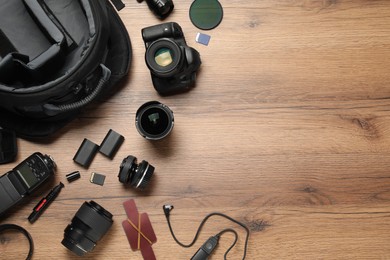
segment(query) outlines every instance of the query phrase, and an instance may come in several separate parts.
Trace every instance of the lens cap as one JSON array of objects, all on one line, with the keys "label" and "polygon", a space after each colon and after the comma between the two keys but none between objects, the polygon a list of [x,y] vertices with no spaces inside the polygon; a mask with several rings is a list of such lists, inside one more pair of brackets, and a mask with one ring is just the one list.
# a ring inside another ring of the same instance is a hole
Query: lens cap
[{"label": "lens cap", "polygon": [[213,29],[219,25],[222,20],[223,16],[223,8],[218,0],[195,0],[191,5],[189,13],[191,21],[194,25],[200,29],[205,30],[209,30]]}]

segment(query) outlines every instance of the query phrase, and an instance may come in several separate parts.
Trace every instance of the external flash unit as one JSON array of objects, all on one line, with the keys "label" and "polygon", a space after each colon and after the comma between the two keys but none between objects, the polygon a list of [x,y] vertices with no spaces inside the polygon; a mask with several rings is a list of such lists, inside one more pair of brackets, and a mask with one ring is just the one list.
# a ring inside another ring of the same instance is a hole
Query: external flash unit
[{"label": "external flash unit", "polygon": [[25,197],[29,195],[44,183],[54,176],[56,165],[53,159],[49,156],[36,152],[23,161],[13,169],[0,177],[0,216],[18,203]]}]

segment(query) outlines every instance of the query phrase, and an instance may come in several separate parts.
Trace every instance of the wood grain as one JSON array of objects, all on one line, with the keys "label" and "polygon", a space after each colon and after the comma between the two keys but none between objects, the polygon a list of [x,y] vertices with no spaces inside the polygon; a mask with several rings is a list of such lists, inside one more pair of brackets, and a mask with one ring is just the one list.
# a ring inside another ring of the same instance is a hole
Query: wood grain
[{"label": "wood grain", "polygon": [[[195,88],[188,93],[162,98],[154,91],[144,59],[144,48],[140,32],[142,28],[161,22],[148,10],[146,3],[127,0],[125,9],[120,12],[131,37],[133,48],[133,62],[130,75],[119,91],[104,103],[92,106],[56,135],[42,142],[19,141],[19,161],[36,151],[51,154],[58,164],[58,174],[53,182],[0,222],[20,224],[30,231],[35,241],[34,259],[78,259],[61,245],[64,229],[84,200],[94,199],[114,214],[114,226],[87,259],[142,259],[141,254],[130,249],[120,223],[126,218],[121,202],[134,197],[141,212],[148,212],[159,240],[153,247],[158,259],[189,259],[208,237],[227,227],[235,227],[241,236],[229,259],[242,259],[244,232],[223,219],[213,218],[206,225],[196,245],[190,249],[180,248],[171,238],[162,209],[164,203],[176,205],[172,215],[172,225],[180,240],[190,242],[198,225],[205,215],[215,211],[225,213],[247,224],[252,230],[246,259],[390,259],[390,75],[390,2],[383,0],[263,0],[221,0],[224,10],[224,20],[215,30],[203,32],[212,36],[209,47],[194,42],[198,29],[191,24],[188,15],[191,0],[176,1],[174,13],[165,21],[175,21],[182,25],[188,44],[201,52],[202,64]],[[171,108],[175,115],[175,128],[167,139],[153,143],[141,138],[134,126],[135,112],[142,103],[157,99]],[[99,144],[110,128],[124,135],[127,139],[112,162],[98,154],[89,169],[85,171],[71,161],[84,137]],[[117,178],[120,161],[129,154],[148,161],[157,168],[149,190],[141,193],[122,186]],[[61,181],[67,184],[65,174],[80,169],[83,178],[66,186],[58,198],[33,226],[25,219],[37,201],[53,185]],[[11,234],[0,235],[0,259],[22,259],[26,247],[14,245],[24,238]],[[221,259],[233,240],[232,235],[225,235],[212,259]],[[107,175],[105,186],[101,187],[89,183],[89,175],[94,171]],[[0,166],[1,173],[11,169],[17,163]]]}]

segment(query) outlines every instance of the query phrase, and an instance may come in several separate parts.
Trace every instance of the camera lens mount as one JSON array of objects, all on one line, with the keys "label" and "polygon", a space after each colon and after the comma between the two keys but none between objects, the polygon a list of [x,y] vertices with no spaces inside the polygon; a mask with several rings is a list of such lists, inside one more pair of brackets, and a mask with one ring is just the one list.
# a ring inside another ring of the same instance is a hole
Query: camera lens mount
[{"label": "camera lens mount", "polygon": [[150,45],[145,54],[146,63],[151,72],[157,76],[162,77],[171,77],[177,73],[178,68],[181,68],[182,60],[182,53],[179,46],[175,42],[170,39],[166,38],[162,38],[155,41]]},{"label": "camera lens mount", "polygon": [[174,124],[174,116],[172,110],[167,106],[157,101],[151,101],[144,104],[137,110],[136,115],[135,123],[138,131],[144,138],[151,140],[157,140],[161,139],[165,137],[172,131]]},{"label": "camera lens mount", "polygon": [[143,190],[148,184],[154,172],[155,168],[150,164],[146,161],[144,159],[141,163],[137,164],[137,158],[130,155],[124,158],[120,166],[120,169],[118,177],[120,182],[126,184],[130,184],[132,187]]}]

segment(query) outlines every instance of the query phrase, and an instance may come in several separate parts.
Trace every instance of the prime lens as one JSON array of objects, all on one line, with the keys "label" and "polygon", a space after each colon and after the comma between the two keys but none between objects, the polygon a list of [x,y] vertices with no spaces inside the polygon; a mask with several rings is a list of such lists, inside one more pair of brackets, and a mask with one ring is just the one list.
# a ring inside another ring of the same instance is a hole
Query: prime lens
[{"label": "prime lens", "polygon": [[[174,7],[173,1],[171,0],[146,0],[147,3],[149,7],[158,17],[163,18],[167,17],[170,14]],[[139,0],[138,0],[139,2],[141,1]]]},{"label": "prime lens", "polygon": [[151,101],[144,104],[137,110],[135,122],[138,132],[145,138],[151,140],[157,140],[161,139],[165,137],[172,131],[174,124],[174,118],[173,113],[169,107],[157,101]]},{"label": "prime lens", "polygon": [[106,210],[101,206],[93,201],[88,202],[84,202],[80,209],[76,213],[71,222],[64,231],[64,238],[61,243],[67,248],[78,256],[82,256],[89,252],[93,250],[97,243],[107,232],[113,224],[112,214]]},{"label": "prime lens", "polygon": [[147,186],[151,179],[153,175],[155,168],[145,160],[138,164],[137,162],[137,158],[130,155],[124,158],[120,166],[120,170],[118,176],[120,182],[122,183],[129,184],[133,187],[139,189],[143,189]]},{"label": "prime lens", "polygon": [[175,42],[170,39],[164,38],[154,41],[147,49],[145,55],[146,64],[153,74],[159,77],[171,77],[177,74],[182,68],[183,62],[182,53],[179,47],[176,42]]}]

